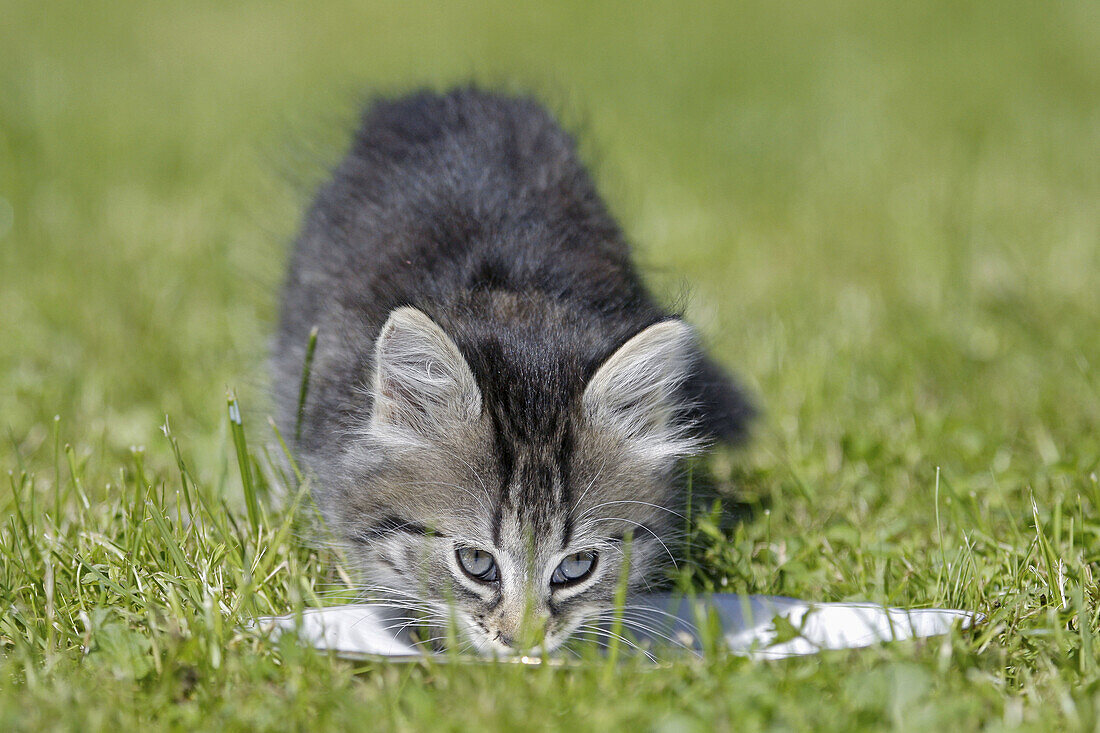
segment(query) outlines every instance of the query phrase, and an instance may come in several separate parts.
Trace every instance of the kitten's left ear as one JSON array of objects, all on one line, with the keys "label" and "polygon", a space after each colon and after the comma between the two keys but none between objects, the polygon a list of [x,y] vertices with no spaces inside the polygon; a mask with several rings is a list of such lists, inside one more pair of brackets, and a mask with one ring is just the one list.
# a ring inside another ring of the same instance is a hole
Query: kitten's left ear
[{"label": "kitten's left ear", "polygon": [[621,346],[597,371],[584,391],[582,402],[587,417],[592,424],[613,430],[630,443],[639,455],[657,461],[691,453],[696,446],[678,419],[682,406],[681,386],[689,376],[696,357],[695,339],[692,329],[681,320],[668,320],[648,327]]},{"label": "kitten's left ear", "polygon": [[446,434],[457,425],[476,418],[481,410],[481,394],[467,362],[452,339],[430,318],[421,311],[411,307],[401,307],[391,313],[376,341],[373,386],[374,407],[371,422],[372,432],[379,436],[393,435],[417,442],[419,438],[430,440]]}]

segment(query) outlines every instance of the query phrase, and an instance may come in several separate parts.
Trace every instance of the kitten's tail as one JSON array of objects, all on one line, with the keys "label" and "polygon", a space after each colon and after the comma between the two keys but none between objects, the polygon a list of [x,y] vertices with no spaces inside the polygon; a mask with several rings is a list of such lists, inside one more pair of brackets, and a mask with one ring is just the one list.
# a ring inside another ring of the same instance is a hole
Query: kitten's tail
[{"label": "kitten's tail", "polygon": [[683,385],[685,397],[690,405],[688,418],[702,438],[729,444],[741,444],[748,438],[752,420],[759,412],[744,390],[718,365],[705,355],[700,355],[692,374]]}]

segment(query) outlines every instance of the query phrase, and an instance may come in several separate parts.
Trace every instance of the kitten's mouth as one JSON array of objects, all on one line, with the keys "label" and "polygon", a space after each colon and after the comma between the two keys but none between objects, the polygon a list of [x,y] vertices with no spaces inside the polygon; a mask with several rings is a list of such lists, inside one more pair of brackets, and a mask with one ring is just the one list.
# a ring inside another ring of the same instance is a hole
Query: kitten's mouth
[{"label": "kitten's mouth", "polygon": [[464,630],[475,651],[482,656],[496,658],[539,657],[552,655],[558,653],[563,645],[572,637],[575,630],[573,627],[561,628],[554,631],[547,630],[542,636],[539,643],[527,645],[505,644],[500,633],[488,633],[474,625],[468,625]]},{"label": "kitten's mouth", "polygon": [[[471,651],[483,657],[502,659],[508,658],[548,656],[559,652],[562,646],[573,638],[579,627],[583,626],[583,620],[570,624],[550,623],[544,631],[534,635],[540,640],[527,644],[517,644],[499,631],[491,630],[461,613],[451,615],[452,623],[441,624],[438,615],[435,620],[424,617],[421,624],[406,624],[401,633],[410,643],[426,651],[441,652],[451,649],[458,651]],[[526,638],[532,639],[530,632]]]},{"label": "kitten's mouth", "polygon": [[482,656],[494,658],[537,657],[552,655],[557,652],[565,638],[553,640],[549,638],[541,645],[530,647],[519,647],[504,644],[497,640],[482,636],[481,643],[475,643],[476,652]]}]

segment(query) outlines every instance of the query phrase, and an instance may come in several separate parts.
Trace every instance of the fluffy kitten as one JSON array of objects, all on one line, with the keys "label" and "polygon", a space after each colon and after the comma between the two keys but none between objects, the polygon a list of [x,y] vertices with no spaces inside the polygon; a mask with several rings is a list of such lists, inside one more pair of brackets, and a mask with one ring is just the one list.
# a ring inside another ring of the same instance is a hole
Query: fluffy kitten
[{"label": "fluffy kitten", "polygon": [[[275,393],[284,434],[294,435],[300,377],[310,328],[320,329],[297,452],[315,479],[315,498],[331,529],[346,546],[365,593],[423,611],[439,622],[453,617],[469,642],[483,653],[513,653],[532,646],[555,648],[582,622],[608,610],[623,571],[634,588],[660,566],[683,493],[673,477],[677,462],[713,440],[737,440],[751,411],[735,385],[702,353],[690,327],[657,304],[639,279],[622,234],[602,203],[576,153],[574,142],[535,101],[462,88],[443,95],[425,92],[370,106],[348,154],[318,195],[306,219],[290,265],[274,357]],[[629,569],[624,566],[624,544],[631,539]]]}]

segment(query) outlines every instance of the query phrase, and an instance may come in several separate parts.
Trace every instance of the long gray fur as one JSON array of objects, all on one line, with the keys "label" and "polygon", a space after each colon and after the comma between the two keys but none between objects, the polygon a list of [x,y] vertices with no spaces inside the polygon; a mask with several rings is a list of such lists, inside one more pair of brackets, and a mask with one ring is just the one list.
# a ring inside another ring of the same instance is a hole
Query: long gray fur
[{"label": "long gray fur", "polygon": [[[349,152],[310,209],[290,263],[273,361],[275,398],[283,435],[294,435],[301,371],[311,328],[319,332],[297,454],[315,480],[314,496],[330,528],[347,550],[365,594],[401,602],[430,622],[456,619],[468,644],[483,652],[509,652],[530,642],[552,647],[608,610],[624,569],[632,587],[644,584],[663,563],[682,500],[676,463],[713,442],[741,439],[752,411],[739,388],[702,353],[690,328],[651,298],[632,263],[628,246],[576,155],[573,141],[537,102],[463,88],[443,95],[425,92],[369,106]],[[579,551],[596,552],[595,568],[584,582],[559,588],[548,581],[561,557]],[[460,568],[454,551],[463,546],[492,552],[501,573],[495,583],[477,582]]]}]

